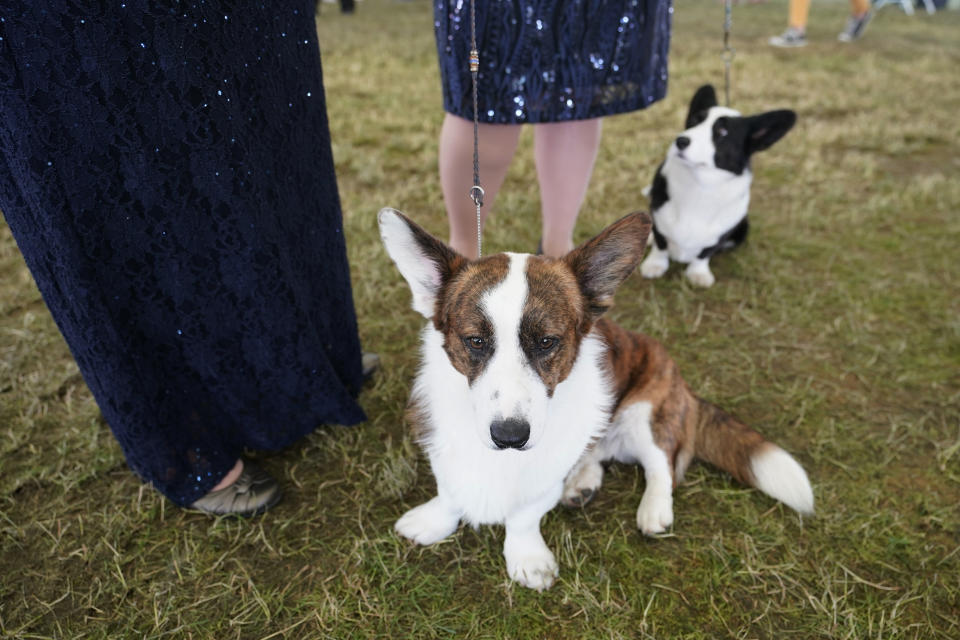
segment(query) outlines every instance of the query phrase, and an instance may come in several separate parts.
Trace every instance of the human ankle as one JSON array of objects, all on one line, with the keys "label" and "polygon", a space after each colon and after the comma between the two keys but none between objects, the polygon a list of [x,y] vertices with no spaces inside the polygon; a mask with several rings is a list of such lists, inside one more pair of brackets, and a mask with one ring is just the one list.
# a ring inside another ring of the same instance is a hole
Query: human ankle
[{"label": "human ankle", "polygon": [[233,467],[223,477],[218,484],[213,487],[210,491],[218,491],[231,485],[238,479],[243,470],[243,461],[239,458]]}]

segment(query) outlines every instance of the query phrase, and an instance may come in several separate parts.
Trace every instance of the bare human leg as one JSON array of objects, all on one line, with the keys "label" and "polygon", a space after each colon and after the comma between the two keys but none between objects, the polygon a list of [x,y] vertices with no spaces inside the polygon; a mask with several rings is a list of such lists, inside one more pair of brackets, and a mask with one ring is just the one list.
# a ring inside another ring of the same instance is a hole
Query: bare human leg
[{"label": "bare human leg", "polygon": [[[470,196],[470,190],[473,185],[473,122],[447,113],[442,126],[439,147],[439,171],[442,190],[450,227],[450,246],[463,255],[471,259],[477,258],[477,231],[476,208]],[[481,216],[483,222],[489,214],[498,192],[503,182],[515,152],[521,131],[521,125],[484,124],[479,125],[479,153],[481,185],[485,192]]]},{"label": "bare human leg", "polygon": [[540,124],[534,125],[534,155],[540,187],[542,210],[542,248],[545,255],[559,257],[573,248],[573,230],[589,184],[601,137],[602,119],[596,119]]}]

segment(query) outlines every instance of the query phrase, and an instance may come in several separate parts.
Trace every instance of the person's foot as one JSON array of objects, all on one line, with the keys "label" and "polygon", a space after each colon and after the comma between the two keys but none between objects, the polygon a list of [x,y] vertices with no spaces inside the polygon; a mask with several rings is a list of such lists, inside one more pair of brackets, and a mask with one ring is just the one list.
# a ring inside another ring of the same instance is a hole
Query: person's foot
[{"label": "person's foot", "polygon": [[807,42],[805,31],[799,29],[795,27],[789,27],[780,35],[769,38],[769,44],[773,46],[785,48],[801,47],[806,46]]},{"label": "person's foot", "polygon": [[227,515],[250,516],[259,515],[280,501],[281,494],[279,483],[265,471],[249,461],[240,460],[240,472],[234,481],[224,486],[222,481],[217,487],[223,487],[211,491],[189,506],[194,509],[217,515]]},{"label": "person's foot", "polygon": [[873,16],[873,12],[869,10],[860,16],[850,16],[843,31],[838,36],[839,42],[851,42],[860,38]]}]

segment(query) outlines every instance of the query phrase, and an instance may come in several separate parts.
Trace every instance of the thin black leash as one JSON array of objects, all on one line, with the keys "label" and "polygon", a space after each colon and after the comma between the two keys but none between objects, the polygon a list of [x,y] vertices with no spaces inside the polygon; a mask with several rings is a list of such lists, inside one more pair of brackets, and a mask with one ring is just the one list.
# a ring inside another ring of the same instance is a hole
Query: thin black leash
[{"label": "thin black leash", "polygon": [[481,215],[480,210],[483,205],[484,189],[480,186],[479,169],[479,147],[478,92],[479,51],[477,47],[476,36],[475,0],[470,1],[471,47],[469,58],[469,67],[472,79],[473,115],[473,185],[470,190],[469,195],[476,207],[477,231],[477,258],[481,256],[482,243],[481,238]]},{"label": "thin black leash", "polygon": [[729,44],[732,27],[732,0],[725,0],[725,15],[723,27],[724,31],[723,42],[724,49],[723,54],[725,69],[724,77],[725,81],[725,103],[728,108],[730,104],[731,67],[735,54],[735,50]]}]

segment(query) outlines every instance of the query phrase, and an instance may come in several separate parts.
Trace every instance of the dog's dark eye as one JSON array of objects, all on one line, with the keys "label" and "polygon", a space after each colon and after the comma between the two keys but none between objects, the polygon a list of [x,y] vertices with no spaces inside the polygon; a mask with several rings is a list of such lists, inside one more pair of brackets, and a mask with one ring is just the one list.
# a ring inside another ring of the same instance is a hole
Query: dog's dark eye
[{"label": "dog's dark eye", "polygon": [[728,131],[725,127],[722,127],[718,128],[717,132],[719,136],[724,137],[728,135]]},{"label": "dog's dark eye", "polygon": [[465,339],[465,341],[470,348],[476,350],[482,350],[486,346],[487,342],[484,338],[477,336],[473,336]]},{"label": "dog's dark eye", "polygon": [[537,344],[538,348],[542,351],[547,351],[552,350],[559,342],[559,338],[552,336],[544,336],[539,339]]}]

